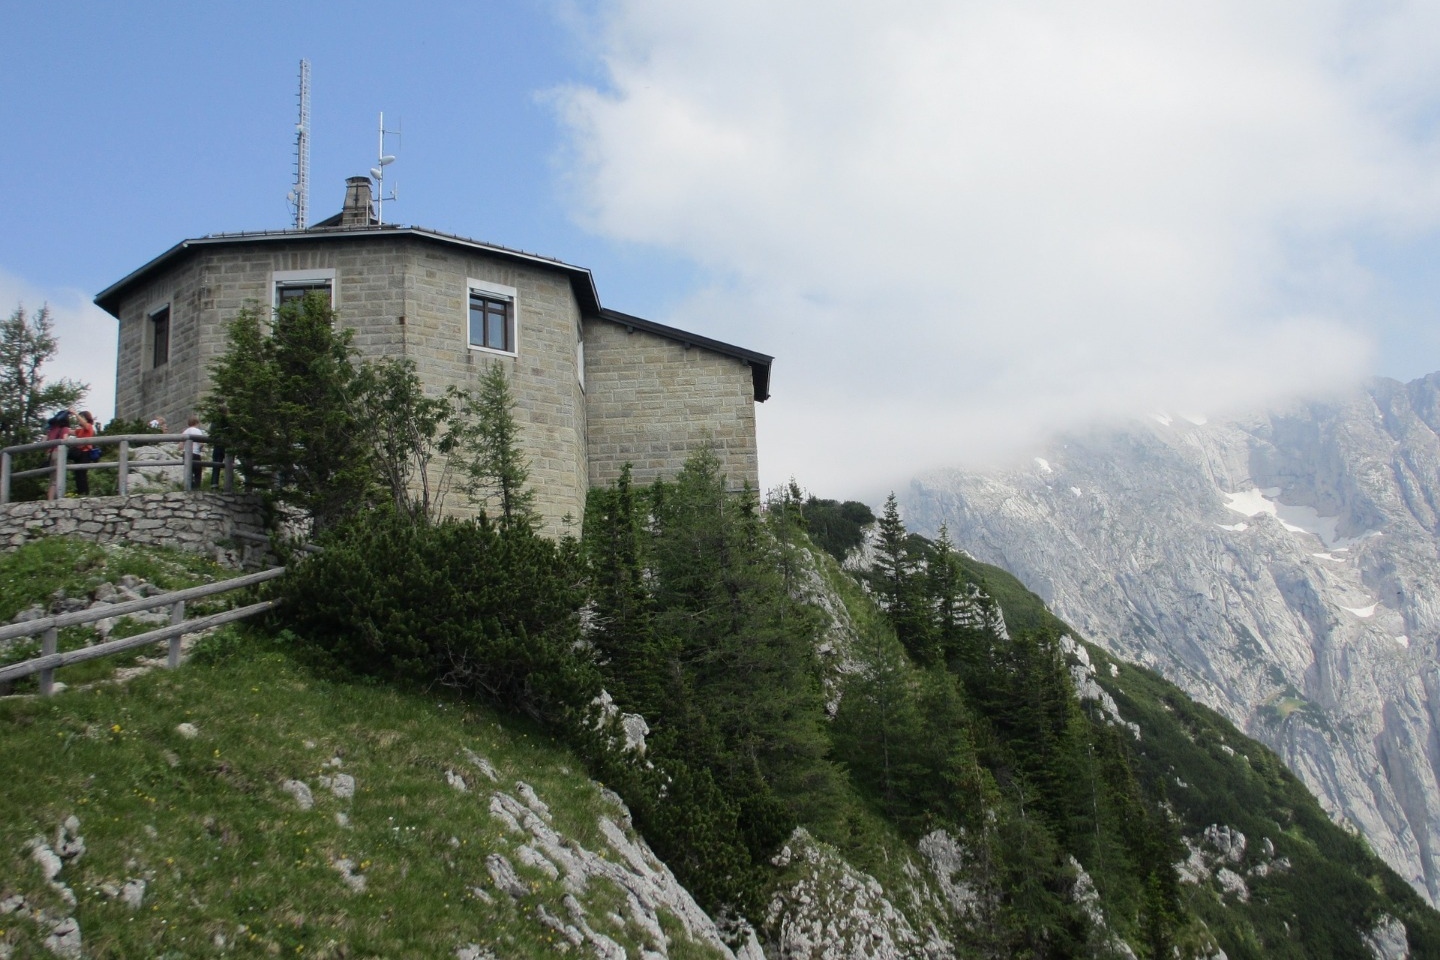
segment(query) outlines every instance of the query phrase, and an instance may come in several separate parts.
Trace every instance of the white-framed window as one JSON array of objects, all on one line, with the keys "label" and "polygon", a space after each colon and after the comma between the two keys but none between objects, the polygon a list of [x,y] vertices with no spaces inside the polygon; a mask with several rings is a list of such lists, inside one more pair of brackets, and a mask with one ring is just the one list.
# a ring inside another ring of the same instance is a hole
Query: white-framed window
[{"label": "white-framed window", "polygon": [[469,348],[509,355],[517,355],[518,315],[517,290],[513,287],[467,278],[467,335]]},{"label": "white-framed window", "polygon": [[160,367],[168,363],[170,352],[171,330],[171,307],[169,302],[147,310],[146,325],[146,337],[149,347],[150,370]]},{"label": "white-framed window", "polygon": [[273,307],[278,308],[289,302],[302,299],[311,292],[322,292],[327,296],[332,308],[336,306],[335,273],[334,268],[322,269],[274,271],[272,276],[273,288]]}]

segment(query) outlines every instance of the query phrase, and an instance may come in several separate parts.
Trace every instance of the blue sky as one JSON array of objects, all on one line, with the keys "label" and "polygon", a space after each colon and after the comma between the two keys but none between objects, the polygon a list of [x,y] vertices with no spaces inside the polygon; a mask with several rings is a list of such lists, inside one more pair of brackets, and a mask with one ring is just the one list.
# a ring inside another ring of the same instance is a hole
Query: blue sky
[{"label": "blue sky", "polygon": [[216,232],[288,226],[298,60],[312,62],[311,215],[316,220],[339,208],[345,179],[374,164],[377,114],[401,129],[385,218],[538,252],[592,268],[605,305],[775,355],[773,399],[760,408],[762,483],[795,479],[822,495],[873,498],[931,466],[989,463],[1029,452],[1051,430],[1164,409],[1208,414],[1337,387],[1374,373],[1408,379],[1440,369],[1440,6],[1415,3],[1214,2],[1200,9],[1100,0],[1081,11],[1061,2],[758,2],[694,5],[635,0],[585,2],[124,4],[60,2],[10,4],[0,117],[8,148],[0,167],[0,306],[49,304],[57,315],[63,355],[50,371],[89,380],[102,415],[113,391],[114,326],[88,299],[178,240]]}]

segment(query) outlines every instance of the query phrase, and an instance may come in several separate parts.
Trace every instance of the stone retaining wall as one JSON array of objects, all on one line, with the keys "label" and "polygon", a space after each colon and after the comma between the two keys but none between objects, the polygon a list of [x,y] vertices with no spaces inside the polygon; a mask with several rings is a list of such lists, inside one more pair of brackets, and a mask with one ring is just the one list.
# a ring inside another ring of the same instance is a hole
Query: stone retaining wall
[{"label": "stone retaining wall", "polygon": [[13,549],[28,541],[46,536],[69,535],[104,543],[127,542],[174,548],[206,556],[230,567],[268,566],[275,562],[266,543],[247,538],[267,536],[261,500],[250,494],[191,493],[171,492],[16,503],[0,506],[0,549]]}]

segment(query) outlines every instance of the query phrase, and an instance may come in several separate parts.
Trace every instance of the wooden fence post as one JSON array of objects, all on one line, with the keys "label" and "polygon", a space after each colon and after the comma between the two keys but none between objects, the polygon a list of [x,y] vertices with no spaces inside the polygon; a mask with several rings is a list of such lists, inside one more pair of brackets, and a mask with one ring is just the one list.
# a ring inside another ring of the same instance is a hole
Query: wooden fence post
[{"label": "wooden fence post", "polygon": [[118,496],[128,496],[128,478],[129,440],[123,440],[119,442],[117,491]]},{"label": "wooden fence post", "polygon": [[[181,651],[182,635],[177,635],[169,640],[167,662],[167,667],[171,669],[178,667],[180,661]],[[171,606],[171,625],[181,624],[185,618],[185,600],[179,600]]]},{"label": "wooden fence post", "polygon": [[63,500],[66,495],[66,490],[68,454],[68,447],[62,443],[52,449],[55,460],[55,471],[54,484],[56,500]]},{"label": "wooden fence post", "polygon": [[[58,628],[52,626],[45,631],[42,641],[42,656],[49,656],[55,654],[58,650]],[[48,668],[39,672],[39,691],[42,696],[51,696],[54,691],[54,668]]]},{"label": "wooden fence post", "polygon": [[0,504],[6,504],[10,502],[11,487],[12,455],[6,451],[0,454]]}]

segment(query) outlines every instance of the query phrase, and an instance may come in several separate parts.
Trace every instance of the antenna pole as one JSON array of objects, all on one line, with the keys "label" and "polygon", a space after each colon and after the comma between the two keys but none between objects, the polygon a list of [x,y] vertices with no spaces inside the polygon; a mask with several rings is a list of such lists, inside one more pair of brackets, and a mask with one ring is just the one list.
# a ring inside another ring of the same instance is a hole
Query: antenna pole
[{"label": "antenna pole", "polygon": [[[376,194],[376,217],[378,225],[383,225],[383,204],[386,199],[395,200],[398,196],[398,189],[393,187],[390,196],[386,197],[384,191],[384,173],[385,167],[394,162],[397,157],[385,154],[385,139],[386,133],[382,111],[379,115],[378,132],[378,158],[376,166],[372,168],[370,172],[377,185]],[[393,131],[394,134],[398,136],[398,131]]]},{"label": "antenna pole", "polygon": [[[383,177],[384,169],[383,165],[376,165],[379,172],[377,180],[379,188],[377,192],[377,223],[383,226],[383,204],[384,200]],[[384,133],[383,110],[379,113],[377,157],[384,157]]]},{"label": "antenna pole", "polygon": [[298,230],[305,230],[308,219],[309,157],[310,91],[310,62],[302,58],[300,62],[299,115],[296,131],[295,183],[290,195],[295,214],[294,227]]}]

